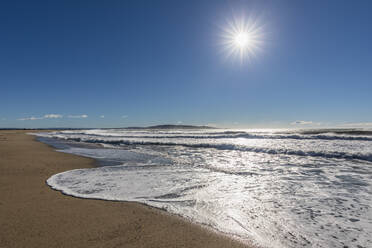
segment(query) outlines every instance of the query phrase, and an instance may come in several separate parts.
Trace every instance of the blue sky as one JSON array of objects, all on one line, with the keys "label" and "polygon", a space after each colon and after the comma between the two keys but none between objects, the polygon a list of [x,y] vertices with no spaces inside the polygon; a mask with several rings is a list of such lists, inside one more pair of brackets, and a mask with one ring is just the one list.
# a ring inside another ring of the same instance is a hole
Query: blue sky
[{"label": "blue sky", "polygon": [[[355,122],[362,126],[372,125],[372,60],[371,1],[200,1],[160,1],[1,1],[0,6],[0,127],[118,127],[166,123],[201,124],[216,124],[220,126],[245,127],[266,127],[350,125]],[[261,49],[255,57],[241,61],[235,58],[226,58],[221,42],[222,29],[229,21],[238,16],[255,17],[263,29],[264,36]]]}]

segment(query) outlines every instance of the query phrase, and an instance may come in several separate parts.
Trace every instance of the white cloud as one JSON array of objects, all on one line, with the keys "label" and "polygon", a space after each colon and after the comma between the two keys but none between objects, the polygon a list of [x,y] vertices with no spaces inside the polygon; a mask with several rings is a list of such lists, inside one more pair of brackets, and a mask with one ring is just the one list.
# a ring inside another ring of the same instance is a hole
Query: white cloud
[{"label": "white cloud", "polygon": [[103,115],[101,115],[100,118],[105,118],[105,116]]},{"label": "white cloud", "polygon": [[16,119],[22,121],[33,120],[37,120],[44,119],[44,117],[35,117],[34,116],[30,117],[22,118]]},{"label": "white cloud", "polygon": [[[41,117],[36,117],[34,116],[22,118],[16,119],[21,121],[34,120],[51,119],[56,119],[63,118],[63,115],[59,114],[46,114]],[[88,118],[88,115],[84,114],[80,115],[69,115],[66,117],[71,118]],[[104,118],[103,114],[101,117],[102,118]]]},{"label": "white cloud", "polygon": [[50,119],[62,118],[63,116],[59,114],[45,114],[44,116],[40,117],[36,117],[34,116],[22,118],[16,119],[22,121],[33,120]]},{"label": "white cloud", "polygon": [[120,118],[124,118],[124,119],[129,117],[127,116],[129,115],[124,115]]},{"label": "white cloud", "polygon": [[177,121],[177,124],[182,124],[184,122],[180,121]]},{"label": "white cloud", "polygon": [[86,118],[89,116],[85,114],[81,114],[83,115],[68,115],[68,118]]},{"label": "white cloud", "polygon": [[47,114],[42,118],[48,119],[49,117],[49,119],[62,118],[63,116],[59,114]]},{"label": "white cloud", "polygon": [[315,123],[311,121],[304,121],[300,120],[302,121],[296,121],[291,123],[291,125],[307,125],[314,124],[318,124],[320,123]]}]

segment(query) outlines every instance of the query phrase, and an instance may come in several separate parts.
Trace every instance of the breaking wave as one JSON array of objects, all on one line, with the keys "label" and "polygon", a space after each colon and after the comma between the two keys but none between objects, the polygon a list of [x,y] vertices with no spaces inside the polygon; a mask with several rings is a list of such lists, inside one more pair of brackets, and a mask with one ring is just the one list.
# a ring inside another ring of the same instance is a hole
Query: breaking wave
[{"label": "breaking wave", "polygon": [[281,132],[273,131],[207,130],[142,130],[99,129],[95,130],[74,130],[36,134],[43,140],[64,152],[98,159],[100,167],[67,171],[54,175],[46,181],[49,186],[66,194],[78,197],[109,200],[141,202],[182,216],[194,222],[203,224],[240,239],[254,241],[261,247],[289,248],[304,247],[372,247],[371,231],[372,227],[372,193],[371,188],[372,176],[372,137],[368,130],[289,130]]},{"label": "breaking wave", "polygon": [[[321,133],[316,134],[312,133],[285,134],[266,134],[262,135],[260,134],[250,133],[238,131],[224,131],[226,132],[204,133],[189,133],[186,135],[181,135],[177,132],[178,133],[170,133],[153,135],[149,135],[148,132],[140,132],[143,134],[148,134],[146,135],[138,135],[138,133],[130,135],[117,135],[101,133],[97,133],[75,132],[74,135],[78,135],[90,137],[104,137],[127,138],[141,138],[164,139],[232,139],[236,138],[257,139],[284,139],[307,140],[339,140],[372,141],[372,137],[366,135],[372,132],[357,132],[360,134],[365,134],[363,135],[356,135],[356,132],[352,132],[332,133],[327,134]],[[64,135],[66,133],[56,133],[56,135],[60,134]]]},{"label": "breaking wave", "polygon": [[51,136],[63,139],[78,142],[92,143],[99,144],[107,144],[119,146],[125,145],[158,146],[180,146],[194,148],[208,148],[222,150],[233,150],[250,152],[272,154],[292,155],[301,156],[321,157],[326,158],[344,159],[361,160],[365,161],[372,162],[372,154],[370,153],[362,154],[364,153],[351,153],[340,151],[311,151],[297,150],[282,148],[271,148],[259,147],[240,145],[229,143],[217,143],[219,144],[211,143],[201,143],[172,142],[166,141],[133,140],[126,140],[121,136],[114,139],[107,138],[100,138],[96,136],[83,136],[79,137],[63,136],[59,134]]}]

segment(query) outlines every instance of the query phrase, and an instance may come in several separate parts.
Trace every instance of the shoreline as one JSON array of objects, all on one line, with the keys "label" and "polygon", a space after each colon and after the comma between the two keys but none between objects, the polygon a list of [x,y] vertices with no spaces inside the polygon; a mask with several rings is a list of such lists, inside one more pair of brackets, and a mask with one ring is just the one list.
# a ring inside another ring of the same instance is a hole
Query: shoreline
[{"label": "shoreline", "polygon": [[69,170],[96,167],[98,162],[94,159],[55,151],[53,147],[47,144],[37,141],[36,137],[26,134],[37,130],[0,130],[0,217],[3,223],[0,227],[0,247],[84,247],[88,246],[97,247],[237,247],[250,247],[250,246],[208,228],[162,210],[139,203],[131,202],[108,201],[93,199],[83,199],[69,196],[51,188],[46,184],[46,180],[52,175]]}]

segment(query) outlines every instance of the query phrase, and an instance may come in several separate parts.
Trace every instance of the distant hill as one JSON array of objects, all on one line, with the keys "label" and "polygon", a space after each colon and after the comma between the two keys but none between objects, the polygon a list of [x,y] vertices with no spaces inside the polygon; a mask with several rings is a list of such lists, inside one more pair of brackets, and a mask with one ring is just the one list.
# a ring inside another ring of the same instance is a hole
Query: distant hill
[{"label": "distant hill", "polygon": [[124,129],[214,129],[214,127],[204,126],[186,125],[176,125],[166,124],[164,125],[159,125],[144,127],[128,127]]}]

